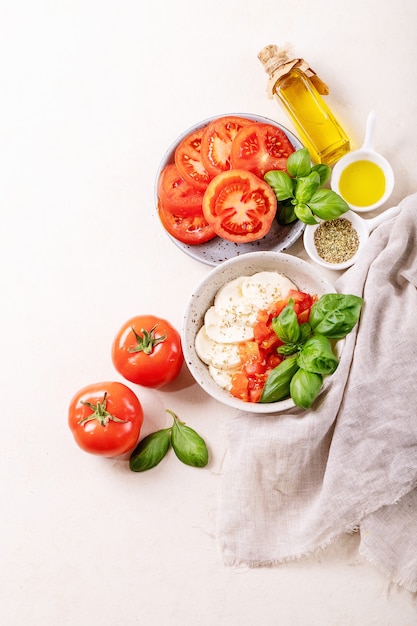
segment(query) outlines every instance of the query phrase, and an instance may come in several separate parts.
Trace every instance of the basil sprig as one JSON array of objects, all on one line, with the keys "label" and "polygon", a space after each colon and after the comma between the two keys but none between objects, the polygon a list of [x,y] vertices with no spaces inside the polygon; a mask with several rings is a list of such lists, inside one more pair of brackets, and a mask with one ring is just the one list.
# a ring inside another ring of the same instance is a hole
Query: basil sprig
[{"label": "basil sprig", "polygon": [[299,324],[292,299],[272,322],[272,328],[283,343],[276,351],[284,357],[282,362],[269,373],[259,403],[272,403],[291,397],[296,406],[306,409],[312,405],[322,386],[324,377],[333,374],[337,369],[339,361],[333,350],[332,342],[344,337],[352,330],[359,319],[363,301],[359,296],[335,293],[322,295],[312,306],[308,322]]},{"label": "basil sprig", "polygon": [[171,446],[179,460],[185,464],[195,467],[205,467],[208,462],[208,450],[205,442],[197,432],[180,420],[175,413],[167,409],[167,411],[173,418],[173,423],[171,427],[157,431],[148,435],[141,440],[130,456],[129,466],[132,471],[139,472],[145,471],[154,467],[160,463],[167,453]]},{"label": "basil sprig", "polygon": [[264,178],[273,190],[279,203],[280,210],[278,220],[280,224],[288,224],[298,219],[307,224],[317,224],[317,218],[324,220],[333,220],[349,210],[349,206],[340,195],[332,190],[323,187],[330,177],[331,169],[327,164],[317,164],[311,167],[311,158],[307,148],[303,148],[292,153],[287,160],[287,171],[272,170],[266,173]]}]

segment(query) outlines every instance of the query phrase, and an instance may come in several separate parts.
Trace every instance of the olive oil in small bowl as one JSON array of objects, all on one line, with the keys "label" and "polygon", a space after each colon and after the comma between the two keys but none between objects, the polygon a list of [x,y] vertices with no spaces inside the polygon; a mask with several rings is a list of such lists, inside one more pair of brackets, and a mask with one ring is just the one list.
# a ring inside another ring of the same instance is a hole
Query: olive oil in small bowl
[{"label": "olive oil in small bowl", "polygon": [[394,173],[388,161],[373,149],[373,133],[375,121],[375,114],[373,110],[368,117],[366,135],[363,146],[358,150],[352,151],[340,159],[333,169],[331,180],[331,188],[347,202],[352,210],[358,213],[368,212],[376,209],[383,205],[391,195],[394,187]]}]

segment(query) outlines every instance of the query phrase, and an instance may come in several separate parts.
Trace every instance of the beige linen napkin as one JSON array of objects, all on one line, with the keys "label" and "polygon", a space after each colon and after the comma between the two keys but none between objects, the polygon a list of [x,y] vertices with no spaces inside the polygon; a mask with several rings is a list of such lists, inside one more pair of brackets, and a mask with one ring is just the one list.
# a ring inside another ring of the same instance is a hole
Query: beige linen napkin
[{"label": "beige linen napkin", "polygon": [[225,564],[255,567],[275,564],[307,555],[328,544],[344,533],[360,529],[361,537],[360,552],[392,580],[412,591],[417,591],[417,212],[417,193],[402,200],[400,213],[375,229],[355,265],[342,275],[336,283],[337,291],[362,296],[365,302],[359,323],[347,337],[340,364],[328,386],[310,410],[291,409],[284,414],[268,415],[240,414],[227,425],[227,455],[223,474],[217,536]]}]

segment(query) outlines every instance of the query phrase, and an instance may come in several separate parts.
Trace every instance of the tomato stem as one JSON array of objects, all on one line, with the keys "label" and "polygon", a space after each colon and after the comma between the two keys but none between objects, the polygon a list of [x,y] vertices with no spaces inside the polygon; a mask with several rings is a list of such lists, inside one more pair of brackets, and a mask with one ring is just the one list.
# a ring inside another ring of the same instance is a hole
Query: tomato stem
[{"label": "tomato stem", "polygon": [[82,419],[77,424],[82,425],[90,421],[97,420],[102,426],[106,426],[111,420],[118,423],[127,423],[127,420],[123,420],[115,416],[108,412],[106,408],[107,398],[107,392],[105,392],[103,398],[102,402],[97,401],[97,404],[89,403],[91,402],[81,401],[81,405],[82,404],[89,407],[93,412],[93,413]]},{"label": "tomato stem", "polygon": [[151,354],[155,346],[163,342],[167,338],[166,334],[159,337],[155,337],[155,331],[157,327],[157,323],[150,331],[146,331],[145,329],[141,329],[142,336],[138,334],[132,326],[132,330],[135,336],[137,342],[136,345],[133,345],[128,348],[128,352],[133,353],[142,351],[146,354]]}]

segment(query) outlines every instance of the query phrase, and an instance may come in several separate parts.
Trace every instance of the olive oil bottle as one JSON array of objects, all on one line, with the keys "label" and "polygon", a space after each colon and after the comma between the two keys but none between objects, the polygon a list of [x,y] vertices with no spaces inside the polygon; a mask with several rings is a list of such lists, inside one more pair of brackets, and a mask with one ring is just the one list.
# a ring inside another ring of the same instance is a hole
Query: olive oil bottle
[{"label": "olive oil bottle", "polygon": [[317,162],[332,165],[350,150],[350,140],[321,96],[328,94],[328,88],[308,66],[303,59],[290,59],[286,51],[271,44],[262,49],[258,56],[265,70],[270,77],[268,83],[268,92],[271,98],[275,96],[285,109],[292,120],[302,142],[309,149],[312,159]]}]

